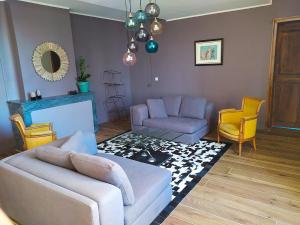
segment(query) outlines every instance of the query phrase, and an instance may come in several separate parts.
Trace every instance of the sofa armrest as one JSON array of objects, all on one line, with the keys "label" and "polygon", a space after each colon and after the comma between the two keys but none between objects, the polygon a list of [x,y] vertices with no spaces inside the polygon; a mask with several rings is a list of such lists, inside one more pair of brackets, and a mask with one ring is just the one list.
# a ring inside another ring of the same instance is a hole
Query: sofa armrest
[{"label": "sofa armrest", "polygon": [[139,104],[141,105],[137,105],[130,107],[131,120],[131,124],[132,128],[135,126],[141,126],[143,125],[143,121],[149,117],[148,112],[148,108],[146,104]]},{"label": "sofa armrest", "polygon": [[47,181],[32,175],[24,171],[7,164],[3,161],[0,161],[0,181],[1,185],[0,192],[0,207],[11,217],[21,224],[29,224],[36,225],[40,224],[47,225],[55,224],[58,225],[83,225],[100,225],[97,202],[91,199]]},{"label": "sofa armrest", "polygon": [[[23,202],[11,208],[15,209],[11,214],[7,211],[9,215],[18,220],[20,217],[12,215],[18,215],[27,216],[23,210],[26,206],[31,205],[27,210],[37,212],[36,218],[43,219],[47,218],[43,222],[37,223],[33,223],[30,216],[26,222],[21,224],[39,224],[48,225],[52,224],[61,225],[80,225],[84,224],[89,225],[107,225],[124,224],[124,209],[122,195],[120,189],[110,184],[95,180],[70,170],[50,165],[35,158],[33,151],[27,151],[0,161],[0,182],[2,186],[8,188],[0,189],[0,203],[4,205],[4,209],[9,208],[16,202]],[[62,222],[52,221],[52,216],[46,216],[47,212],[62,220]],[[71,198],[68,197],[68,201],[60,194],[72,194]],[[82,200],[85,200],[88,206],[83,206]],[[40,205],[49,205],[46,210]],[[58,204],[62,209],[60,210],[55,209]],[[81,205],[83,209],[78,209]],[[69,215],[72,219],[70,223]],[[73,217],[78,219],[73,221],[73,220]],[[12,202],[10,199],[16,199]],[[76,211],[76,215],[72,216]]]},{"label": "sofa armrest", "polygon": [[211,128],[211,124],[213,123],[212,119],[213,119],[214,108],[214,104],[211,102],[207,102],[205,113],[205,118],[207,121],[209,130]]}]

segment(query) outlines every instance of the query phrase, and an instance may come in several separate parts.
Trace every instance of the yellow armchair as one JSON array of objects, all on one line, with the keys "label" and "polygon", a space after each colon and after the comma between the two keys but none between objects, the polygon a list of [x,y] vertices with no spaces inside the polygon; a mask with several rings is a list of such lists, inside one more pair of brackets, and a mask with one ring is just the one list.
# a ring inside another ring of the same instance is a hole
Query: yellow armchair
[{"label": "yellow armchair", "polygon": [[45,123],[33,124],[29,127],[26,127],[22,118],[19,114],[15,114],[10,117],[10,120],[14,122],[14,123],[18,129],[22,138],[24,144],[23,146],[24,150],[31,149],[42,145],[47,144],[55,140],[56,140],[56,133],[53,131],[51,123]]},{"label": "yellow armchair", "polygon": [[257,123],[258,115],[260,109],[264,101],[256,98],[250,97],[244,97],[241,110],[231,109],[224,109],[219,112],[218,133],[218,142],[220,141],[220,137],[222,136],[228,139],[239,142],[239,156],[241,156],[242,148],[242,144],[247,141],[252,141],[253,147],[256,151],[256,139],[255,139]]}]

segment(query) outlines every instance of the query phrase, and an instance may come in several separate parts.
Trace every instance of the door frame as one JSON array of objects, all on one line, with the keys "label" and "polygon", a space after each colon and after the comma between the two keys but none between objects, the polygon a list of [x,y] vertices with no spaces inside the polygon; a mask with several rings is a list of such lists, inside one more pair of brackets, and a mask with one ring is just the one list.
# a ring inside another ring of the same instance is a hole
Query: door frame
[{"label": "door frame", "polygon": [[272,38],[270,55],[269,68],[269,75],[268,88],[268,92],[267,94],[268,98],[266,112],[266,127],[268,128],[272,128],[272,112],[273,98],[273,94],[274,74],[275,59],[276,47],[277,35],[278,25],[281,23],[295,21],[300,21],[300,16],[294,16],[290,17],[278,18],[273,19],[273,25]]}]

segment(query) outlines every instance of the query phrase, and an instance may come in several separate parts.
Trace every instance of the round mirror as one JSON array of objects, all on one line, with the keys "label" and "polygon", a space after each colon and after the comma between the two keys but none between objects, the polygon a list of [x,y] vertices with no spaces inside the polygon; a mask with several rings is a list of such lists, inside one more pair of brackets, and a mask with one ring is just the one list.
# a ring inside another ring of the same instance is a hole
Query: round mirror
[{"label": "round mirror", "polygon": [[42,65],[46,71],[51,72],[49,73],[54,73],[58,71],[60,67],[61,63],[60,64],[60,59],[57,53],[53,51],[48,51],[44,53],[41,59]]},{"label": "round mirror", "polygon": [[67,55],[65,51],[62,47],[55,43],[51,42],[47,42],[40,44],[35,50],[32,57],[32,59],[33,65],[37,74],[41,76],[42,78],[47,80],[50,81],[56,81],[60,80],[66,75],[69,68],[69,61]]}]

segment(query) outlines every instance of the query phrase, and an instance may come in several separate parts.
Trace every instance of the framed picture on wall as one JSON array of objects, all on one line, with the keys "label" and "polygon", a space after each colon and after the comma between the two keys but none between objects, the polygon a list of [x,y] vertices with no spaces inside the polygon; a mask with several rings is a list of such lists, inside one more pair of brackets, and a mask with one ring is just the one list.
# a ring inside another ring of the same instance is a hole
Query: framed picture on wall
[{"label": "framed picture on wall", "polygon": [[195,57],[195,66],[214,65],[223,65],[223,46],[224,40],[225,39],[221,38],[220,39],[216,39],[204,40],[195,41],[194,45]]}]

